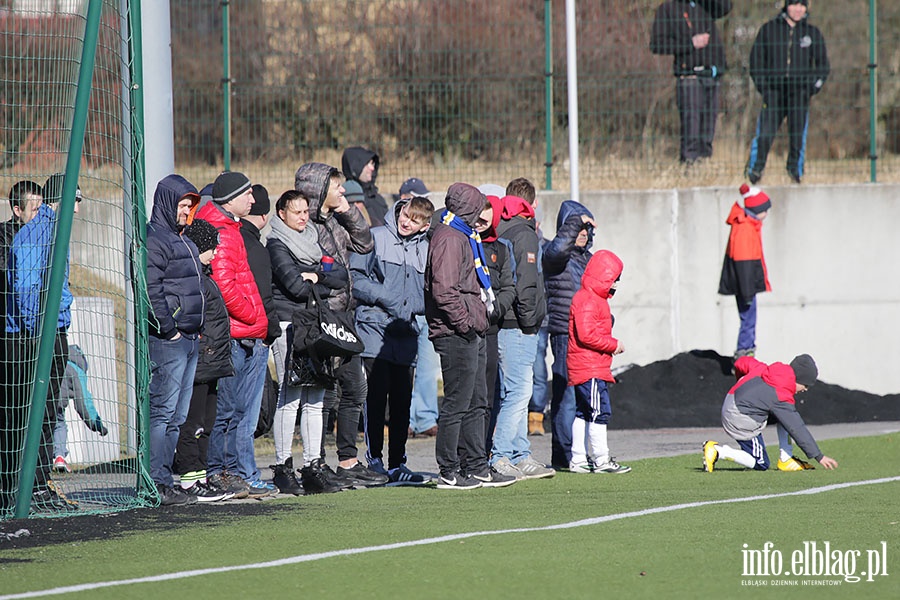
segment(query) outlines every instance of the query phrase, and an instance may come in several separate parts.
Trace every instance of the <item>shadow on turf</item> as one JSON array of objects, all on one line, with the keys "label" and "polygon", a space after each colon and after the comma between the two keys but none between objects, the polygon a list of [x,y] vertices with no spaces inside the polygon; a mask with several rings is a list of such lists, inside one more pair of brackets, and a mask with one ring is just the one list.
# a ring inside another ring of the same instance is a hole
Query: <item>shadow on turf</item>
[{"label": "shadow on turf", "polygon": [[[295,503],[237,502],[233,503],[214,503],[199,505],[137,509],[116,513],[55,518],[7,520],[0,523],[0,534],[26,529],[31,535],[6,539],[0,535],[0,550],[33,548],[121,537],[135,531],[168,531],[183,526],[224,525],[231,519],[238,520],[247,516],[274,515],[288,511],[295,512],[306,508]],[[11,558],[0,558],[0,565],[31,561]]]}]

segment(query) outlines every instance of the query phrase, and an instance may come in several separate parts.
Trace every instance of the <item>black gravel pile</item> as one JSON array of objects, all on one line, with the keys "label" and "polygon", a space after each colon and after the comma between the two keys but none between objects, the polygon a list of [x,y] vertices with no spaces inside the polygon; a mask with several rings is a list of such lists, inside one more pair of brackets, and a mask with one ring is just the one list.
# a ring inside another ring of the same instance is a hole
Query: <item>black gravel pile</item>
[{"label": "black gravel pile", "polygon": [[[610,394],[613,412],[611,424],[615,429],[644,429],[678,427],[720,427],[720,410],[724,396],[736,380],[731,373],[731,358],[722,356],[712,350],[695,350],[644,366],[635,366],[617,375],[618,384],[610,387]],[[799,395],[797,407],[807,424],[817,425],[821,424],[900,420],[900,394],[881,396],[819,381],[812,389]]]}]

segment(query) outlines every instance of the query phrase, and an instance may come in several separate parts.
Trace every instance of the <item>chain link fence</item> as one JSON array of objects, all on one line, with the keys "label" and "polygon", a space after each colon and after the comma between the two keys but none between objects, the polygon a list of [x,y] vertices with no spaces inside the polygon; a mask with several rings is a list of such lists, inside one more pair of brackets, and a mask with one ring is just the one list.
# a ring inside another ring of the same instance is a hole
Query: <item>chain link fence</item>
[{"label": "chain link fence", "polygon": [[[527,176],[544,188],[569,189],[565,1],[537,2],[458,0],[231,0],[186,0],[172,4],[176,158],[179,169],[202,186],[224,167],[244,170],[276,193],[291,187],[294,168],[311,159],[339,165],[342,148],[360,144],[378,151],[382,160],[378,182],[383,192],[394,193],[405,178],[416,175],[437,190],[456,180],[503,183],[517,176]],[[717,22],[727,52],[728,70],[721,80],[719,113],[713,158],[689,172],[679,162],[679,123],[671,58],[650,53],[650,31],[659,0],[621,1],[576,1],[580,169],[582,189],[602,189],[734,184],[742,180],[762,101],[749,76],[749,53],[759,27],[782,9],[783,0],[734,2],[730,14]],[[812,100],[809,122],[806,183],[865,182],[872,180],[871,146],[875,143],[877,181],[898,181],[900,66],[900,4],[874,1],[853,4],[813,2],[809,18],[825,35],[832,72],[823,91]],[[787,129],[783,125],[772,151],[766,184],[789,182],[782,165],[787,151]],[[228,44],[223,46],[223,17],[230,21]],[[877,5],[876,32],[866,10]],[[875,62],[869,60],[870,40],[876,49]]]}]

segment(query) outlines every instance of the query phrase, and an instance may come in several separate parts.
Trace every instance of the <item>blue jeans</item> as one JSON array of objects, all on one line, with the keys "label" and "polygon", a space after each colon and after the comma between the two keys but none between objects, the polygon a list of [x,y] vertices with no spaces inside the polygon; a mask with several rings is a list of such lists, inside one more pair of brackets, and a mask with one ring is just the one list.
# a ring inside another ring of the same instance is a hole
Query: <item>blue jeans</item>
[{"label": "blue jeans", "polygon": [[416,433],[420,433],[429,429],[437,424],[438,414],[438,394],[437,381],[440,374],[440,359],[432,343],[428,338],[428,327],[424,315],[415,317],[419,328],[418,345],[418,351],[411,402],[409,427]]},{"label": "blue jeans", "polygon": [[262,340],[252,340],[252,347],[245,347],[237,340],[231,339],[231,352],[235,375],[219,380],[217,410],[216,419],[210,434],[208,457],[208,475],[218,474],[226,470],[249,482],[259,479],[260,473],[256,466],[254,450],[254,434],[260,411],[268,353],[268,348],[263,345]]},{"label": "blue jeans", "polygon": [[501,329],[498,333],[498,379],[500,383],[499,408],[494,431],[491,458],[492,465],[505,456],[513,465],[531,455],[530,444],[527,435],[528,405],[532,395],[533,381],[533,366],[537,345],[537,334],[524,334],[520,329]]},{"label": "blue jeans", "polygon": [[149,389],[149,413],[150,435],[151,476],[154,482],[159,485],[172,486],[174,482],[172,466],[180,429],[186,418],[193,390],[193,382],[198,356],[198,340],[182,335],[178,340],[164,340],[150,336],[149,341],[149,354],[151,362],[151,379]]},{"label": "blue jeans", "polygon": [[550,416],[552,425],[551,456],[552,466],[568,468],[571,458],[572,436],[572,426],[575,416],[575,399],[574,388],[567,386],[567,360],[568,334],[551,334],[550,339],[550,346],[554,358],[552,366],[552,392]]},{"label": "blue jeans", "polygon": [[549,400],[548,392],[550,391],[549,376],[546,360],[546,355],[549,342],[549,331],[547,327],[541,327],[537,335],[537,344],[536,355],[533,367],[534,371],[533,376],[533,390],[531,400],[529,404],[529,412],[535,412],[544,413],[548,404]]},{"label": "blue jeans", "polygon": [[737,295],[736,300],[740,321],[740,326],[737,344],[737,351],[755,348],[755,333],[757,317],[757,307],[756,296],[748,303]]}]

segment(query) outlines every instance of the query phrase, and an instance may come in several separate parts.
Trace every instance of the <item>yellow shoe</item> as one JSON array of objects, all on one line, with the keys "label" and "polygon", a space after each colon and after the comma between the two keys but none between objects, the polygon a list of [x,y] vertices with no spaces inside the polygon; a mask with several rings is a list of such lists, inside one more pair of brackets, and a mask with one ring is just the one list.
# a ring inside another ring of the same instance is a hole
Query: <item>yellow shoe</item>
[{"label": "yellow shoe", "polygon": [[544,414],[540,412],[529,412],[528,421],[528,435],[544,435],[544,426],[543,422],[544,418]]},{"label": "yellow shoe", "polygon": [[715,447],[717,443],[711,440],[705,442],[703,445],[704,471],[709,472],[713,472],[715,463],[716,463],[719,457],[718,452]]},{"label": "yellow shoe", "polygon": [[781,471],[791,472],[796,471],[811,470],[815,468],[815,467],[804,461],[796,457],[793,457],[786,461],[778,460],[777,465],[777,469]]}]

